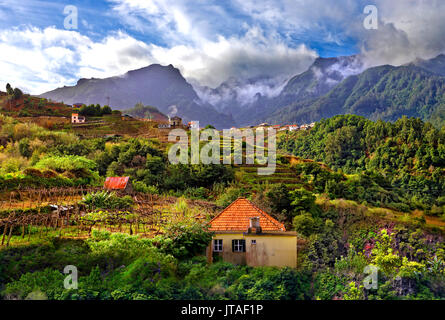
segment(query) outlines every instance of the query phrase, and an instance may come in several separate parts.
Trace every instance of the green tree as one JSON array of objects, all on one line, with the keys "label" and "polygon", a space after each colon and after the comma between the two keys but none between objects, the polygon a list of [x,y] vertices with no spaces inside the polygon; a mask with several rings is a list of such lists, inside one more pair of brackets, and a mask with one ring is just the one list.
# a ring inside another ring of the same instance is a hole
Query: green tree
[{"label": "green tree", "polygon": [[12,86],[8,83],[7,83],[6,87],[6,91],[8,95],[13,95],[14,93]]},{"label": "green tree", "polygon": [[292,201],[291,204],[292,207],[295,215],[296,214],[303,212],[315,213],[316,209],[315,201],[316,199],[315,195],[311,192],[303,188],[301,188],[290,192],[290,197]]},{"label": "green tree", "polygon": [[281,184],[275,184],[267,191],[266,195],[270,203],[271,208],[277,213],[281,213],[285,210],[290,213],[292,199],[290,195],[289,190],[285,184],[279,183]]},{"label": "green tree", "polygon": [[112,113],[112,109],[108,106],[106,105],[102,108],[101,113],[103,115],[111,115]]},{"label": "green tree", "polygon": [[392,237],[388,233],[386,229],[382,229],[378,237],[375,247],[372,251],[372,262],[378,267],[387,275],[393,275],[402,264],[402,260],[392,247]]},{"label": "green tree", "polygon": [[316,223],[314,219],[311,214],[306,212],[306,213],[301,214],[294,217],[293,222],[293,226],[298,233],[303,235],[307,237],[314,233],[316,229]]},{"label": "green tree", "polygon": [[23,93],[19,88],[15,88],[13,92],[13,97],[15,100],[20,99],[23,95]]},{"label": "green tree", "polygon": [[363,286],[359,286],[358,289],[356,285],[353,281],[349,285],[348,292],[344,294],[344,300],[364,300],[364,288]]}]

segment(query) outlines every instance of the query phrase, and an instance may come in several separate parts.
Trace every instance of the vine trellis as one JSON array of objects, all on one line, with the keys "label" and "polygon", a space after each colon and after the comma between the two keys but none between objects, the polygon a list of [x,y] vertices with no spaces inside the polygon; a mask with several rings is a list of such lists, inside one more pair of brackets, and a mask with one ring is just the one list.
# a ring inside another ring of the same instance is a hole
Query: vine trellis
[{"label": "vine trellis", "polygon": [[[68,226],[75,226],[79,235],[86,231],[90,234],[93,227],[101,229],[106,229],[113,232],[121,231],[142,235],[157,235],[162,233],[162,227],[172,215],[177,216],[183,213],[165,210],[166,207],[175,203],[177,198],[141,193],[134,193],[130,195],[133,199],[134,206],[124,209],[103,210],[99,208],[89,207],[80,202],[86,194],[102,190],[100,187],[82,187],[60,188],[34,189],[30,188],[11,191],[4,190],[0,199],[0,229],[1,245],[9,246],[12,235],[20,231],[22,238],[30,237],[32,227],[39,227],[40,234],[46,234],[50,230],[58,230],[61,236]],[[197,205],[210,205],[203,202]],[[196,219],[203,219],[199,215]]]}]

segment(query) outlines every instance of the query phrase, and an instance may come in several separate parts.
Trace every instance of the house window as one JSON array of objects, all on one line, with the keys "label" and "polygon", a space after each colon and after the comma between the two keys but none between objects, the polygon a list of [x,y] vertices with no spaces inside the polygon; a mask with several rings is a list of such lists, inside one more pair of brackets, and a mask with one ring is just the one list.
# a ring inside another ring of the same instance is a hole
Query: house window
[{"label": "house window", "polygon": [[251,244],[253,245],[256,245],[256,240],[251,240]]},{"label": "house window", "polygon": [[221,239],[215,239],[213,245],[213,251],[216,252],[222,252],[223,250],[223,240]]},{"label": "house window", "polygon": [[245,240],[232,240],[232,251],[235,252],[245,252]]}]

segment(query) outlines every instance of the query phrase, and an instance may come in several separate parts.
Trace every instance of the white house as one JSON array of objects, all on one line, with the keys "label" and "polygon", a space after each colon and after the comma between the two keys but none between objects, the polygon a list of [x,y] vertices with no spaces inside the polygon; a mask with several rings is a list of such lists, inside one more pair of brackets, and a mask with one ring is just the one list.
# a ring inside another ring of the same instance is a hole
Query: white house
[{"label": "white house", "polygon": [[80,114],[74,113],[73,112],[71,122],[74,123],[85,123],[86,121],[85,117],[81,116],[78,115]]}]

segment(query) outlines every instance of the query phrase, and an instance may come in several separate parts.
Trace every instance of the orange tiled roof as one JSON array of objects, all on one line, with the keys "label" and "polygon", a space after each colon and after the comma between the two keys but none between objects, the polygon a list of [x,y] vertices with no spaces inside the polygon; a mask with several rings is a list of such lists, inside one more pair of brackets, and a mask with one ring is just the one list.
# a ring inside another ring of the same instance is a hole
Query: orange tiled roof
[{"label": "orange tiled roof", "polygon": [[121,190],[125,189],[129,181],[129,177],[107,177],[104,186],[104,188],[110,190]]},{"label": "orange tiled roof", "polygon": [[209,222],[210,227],[209,231],[239,231],[246,232],[250,225],[250,218],[260,217],[260,225],[263,231],[286,231],[284,225],[282,224],[262,210],[257,207],[251,202],[244,198],[239,198],[225,209],[218,215]]}]

